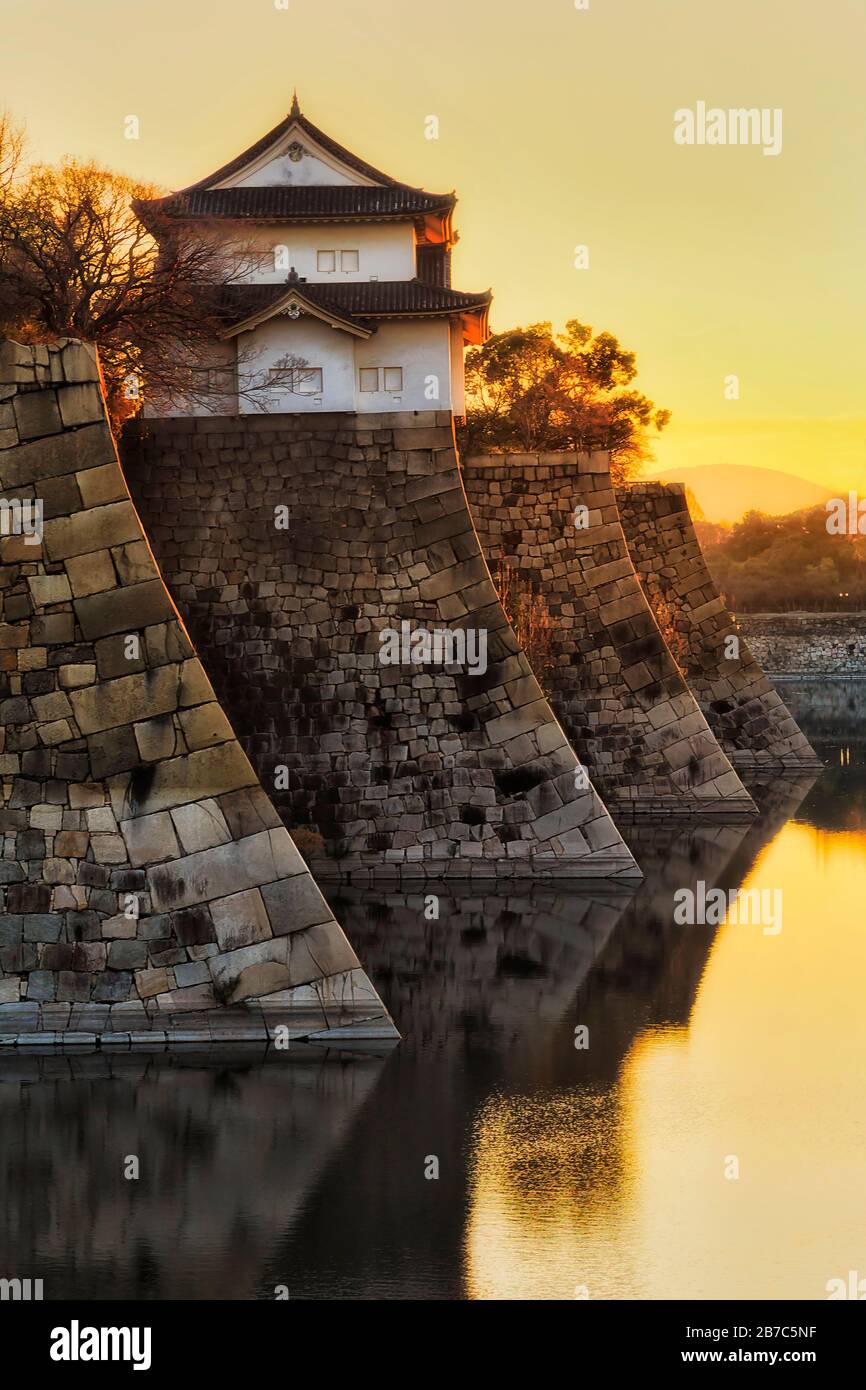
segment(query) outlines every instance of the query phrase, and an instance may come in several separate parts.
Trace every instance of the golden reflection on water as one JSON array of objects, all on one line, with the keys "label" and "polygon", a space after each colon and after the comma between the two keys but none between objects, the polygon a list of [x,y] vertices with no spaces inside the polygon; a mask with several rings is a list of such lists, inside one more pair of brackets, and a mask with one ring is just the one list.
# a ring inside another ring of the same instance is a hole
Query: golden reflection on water
[{"label": "golden reflection on water", "polygon": [[[755,925],[723,924],[716,934],[686,1028],[646,1028],[638,1032],[612,1084],[492,1098],[477,1115],[464,1254],[465,1292],[473,1298],[575,1298],[584,1285],[590,1298],[826,1298],[826,1282],[856,1269],[866,1277],[866,1007],[866,832],[827,833],[790,821],[758,858],[742,887],[783,889],[783,931],[772,937]],[[740,1177],[726,1180],[724,1163],[731,1154],[739,1159]]]}]

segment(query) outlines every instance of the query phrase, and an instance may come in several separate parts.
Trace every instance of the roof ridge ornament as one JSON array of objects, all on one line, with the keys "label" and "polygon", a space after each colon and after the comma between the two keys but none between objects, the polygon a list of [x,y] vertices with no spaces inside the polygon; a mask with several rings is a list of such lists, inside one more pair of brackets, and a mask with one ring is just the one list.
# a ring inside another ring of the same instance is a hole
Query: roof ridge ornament
[{"label": "roof ridge ornament", "polygon": [[289,114],[290,117],[300,117],[300,110],[297,93],[296,89],[293,89],[293,93],[292,102]]}]

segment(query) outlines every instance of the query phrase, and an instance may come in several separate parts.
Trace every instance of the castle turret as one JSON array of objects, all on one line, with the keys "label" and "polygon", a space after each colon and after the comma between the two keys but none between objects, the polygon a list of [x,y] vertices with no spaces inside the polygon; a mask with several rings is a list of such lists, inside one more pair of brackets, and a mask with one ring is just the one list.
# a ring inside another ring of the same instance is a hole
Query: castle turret
[{"label": "castle turret", "polygon": [[[464,414],[463,348],[486,340],[490,292],[466,293],[450,287],[455,193],[433,194],[391,178],[327,136],[302,115],[295,95],[287,117],[254,145],[201,181],[161,199],[141,200],[135,206],[139,217],[158,239],[187,227],[235,252],[235,273],[218,294],[219,352],[234,389],[216,406],[173,402],[171,414],[213,413],[339,411],[366,413],[442,409]],[[152,413],[169,414],[163,402]]]}]

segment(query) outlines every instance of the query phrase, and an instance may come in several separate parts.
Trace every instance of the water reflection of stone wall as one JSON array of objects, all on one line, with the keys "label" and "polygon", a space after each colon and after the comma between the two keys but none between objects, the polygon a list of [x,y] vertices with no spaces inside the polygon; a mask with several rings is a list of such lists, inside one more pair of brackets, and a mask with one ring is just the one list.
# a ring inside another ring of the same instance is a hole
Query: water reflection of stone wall
[{"label": "water reflection of stone wall", "polygon": [[373,972],[415,1036],[436,1033],[450,1050],[462,1048],[468,1033],[487,1036],[487,1046],[498,1047],[525,1033],[528,1018],[544,1023],[561,1015],[600,953],[631,897],[627,891],[558,893],[539,887],[520,893],[438,893],[438,920],[427,920],[424,896],[395,892],[372,896],[368,890],[336,889],[329,896],[332,907],[361,935]]},{"label": "water reflection of stone wall", "polygon": [[[65,1294],[52,1273],[58,1266],[75,1269],[74,1297],[93,1299],[245,1299],[273,1296],[276,1284],[287,1284],[291,1297],[305,1296],[290,1265],[280,1265],[277,1248],[349,1134],[381,1071],[381,1059],[352,1057],[299,1045],[268,1063],[229,1053],[222,1064],[194,1058],[109,1055],[5,1058],[0,1071],[0,1248],[4,1253],[3,1274],[44,1279],[46,1301]],[[123,1177],[130,1155],[139,1159],[139,1180]]]},{"label": "water reflection of stone wall", "polygon": [[[708,1046],[706,1028],[691,1028],[692,1016],[719,928],[672,924],[672,892],[701,878],[713,886],[737,889],[815,778],[780,778],[756,789],[761,813],[727,862],[685,837],[673,847],[672,864],[637,893],[575,1003],[573,1016],[586,1023],[592,1043],[581,1072],[569,1059],[565,1027],[549,1053],[561,1060],[558,1086],[541,1087],[525,1076],[495,1089],[479,1110],[469,1167],[470,1206],[462,1238],[466,1293],[473,1298],[566,1298],[583,1283],[592,1299],[659,1296],[659,1285],[689,1288],[695,1265],[656,1281],[654,1294],[646,1292],[649,1267],[643,1261],[645,1221],[656,1219],[664,1249],[649,1256],[662,1267],[671,1248],[678,1249],[682,1189],[664,1178],[679,1156],[680,1181],[707,1183],[706,1153],[696,1158],[693,1139],[705,1129],[708,1115],[728,1114],[726,1090],[694,1088],[674,1114],[674,1097],[688,1093],[688,1073]],[[752,1109],[753,1095],[749,1059],[737,1045],[739,981],[730,978],[727,1001],[697,1004],[702,1023],[715,1015],[714,1052],[724,1058],[729,1047],[743,1075],[728,1080]],[[718,1234],[719,1204],[710,1197],[707,1207],[709,1245],[696,1251],[702,1272],[707,1269],[706,1252]],[[668,1106],[659,1114],[658,1097],[648,1097],[659,1077]],[[707,1280],[714,1292],[692,1296],[718,1296],[725,1279]],[[725,968],[709,971],[716,986]]]},{"label": "water reflection of stone wall", "polygon": [[[423,895],[333,888],[339,911],[363,947],[378,989],[406,1034],[382,1066],[328,1056],[314,1064],[298,1049],[266,1066],[236,1060],[165,1067],[155,1059],[82,1058],[12,1059],[0,1072],[0,1176],[6,1196],[0,1235],[6,1258],[23,1276],[46,1277],[46,1295],[272,1298],[276,1284],[288,1284],[292,1298],[458,1297],[466,1293],[467,1210],[478,1129],[504,1096],[516,1145],[509,1161],[523,1191],[547,1191],[550,1167],[566,1163],[572,1216],[621,1193],[628,1169],[617,1082],[626,1054],[645,1027],[687,1024],[716,928],[673,924],[673,891],[698,879],[736,888],[800,794],[779,779],[759,795],[766,811],[754,827],[713,826],[631,830],[648,875],[635,893],[443,893],[438,921],[425,920]],[[140,1183],[124,1182],[122,1161],[134,1152],[143,1159]],[[574,1048],[577,1024],[590,1028],[590,1050]],[[430,1156],[440,1163],[437,1181],[424,1178]]]},{"label": "water reflection of stone wall", "polygon": [[[627,1052],[641,1028],[667,1022],[686,1024],[717,928],[677,926],[673,921],[673,891],[702,877],[710,884],[738,885],[726,869],[733,855],[749,864],[748,845],[760,845],[778,821],[755,830],[745,826],[629,827],[629,835],[644,861],[646,879],[631,896],[622,897],[613,929],[606,927],[611,904],[596,901],[585,917],[587,930],[579,948],[566,978],[568,956],[558,948],[550,917],[579,918],[574,894],[559,900],[554,915],[547,895],[532,894],[516,920],[501,921],[508,904],[491,900],[476,919],[477,902],[442,903],[440,923],[421,923],[422,900],[393,902],[394,914],[376,922],[368,899],[366,935],[360,919],[364,903],[339,900],[340,910],[375,960],[374,975],[405,1036],[354,1136],[352,1154],[342,1155],[318,1207],[306,1209],[294,1248],[309,1287],[321,1269],[340,1269],[337,1283],[344,1296],[372,1287],[391,1298],[423,1297],[434,1269],[439,1296],[466,1295],[467,1195],[472,1195],[472,1152],[489,1110],[503,1098],[515,1120],[511,1163],[524,1193],[540,1184],[563,1157],[559,1140],[569,1149],[571,1210],[586,1213],[594,1200],[592,1182],[602,1177],[606,1192],[618,1190],[623,1180],[626,1146],[598,1147],[599,1132],[621,1133],[618,1121],[600,1122],[621,1104],[614,1085]],[[423,1158],[432,1153],[440,1158],[440,1180],[423,1182]],[[510,980],[501,963],[520,957],[535,964]],[[575,1026],[589,1027],[590,1049],[575,1049]],[[370,1195],[361,1212],[352,1198],[353,1182]],[[389,1183],[382,1184],[380,1162],[390,1155]],[[437,975],[447,971],[448,988],[436,988]],[[447,1061],[439,1070],[429,1059],[443,1054]],[[415,948],[408,953],[402,944],[414,934]]]},{"label": "water reflection of stone wall", "polygon": [[861,679],[847,679],[840,677],[817,679],[805,677],[801,680],[786,680],[784,688],[788,704],[804,731],[813,743],[863,747],[866,742],[866,683]]},{"label": "water reflection of stone wall", "polygon": [[736,890],[746,878],[760,853],[802,803],[815,780],[815,774],[803,774],[798,777],[751,779],[749,785],[759,809],[758,817],[748,829],[733,827],[700,827],[667,836],[656,828],[636,828],[630,837],[634,852],[651,865],[647,883],[623,915],[618,929],[592,977],[593,981],[614,978],[627,985],[630,997],[642,1000],[654,1021],[686,1024],[717,926],[678,926],[674,921],[674,895],[677,889],[692,887],[699,878],[709,886]]}]

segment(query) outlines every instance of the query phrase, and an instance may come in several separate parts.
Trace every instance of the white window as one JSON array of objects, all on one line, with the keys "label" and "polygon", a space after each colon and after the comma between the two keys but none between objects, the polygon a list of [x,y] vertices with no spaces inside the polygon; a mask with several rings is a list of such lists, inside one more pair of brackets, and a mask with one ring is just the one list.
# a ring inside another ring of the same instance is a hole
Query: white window
[{"label": "white window", "polygon": [[336,268],[336,252],[333,250],[319,250],[317,253],[317,268],[319,272],[328,273],[334,272]]},{"label": "white window", "polygon": [[399,393],[403,391],[403,378],[402,367],[371,367],[360,369],[360,388],[362,392],[378,392]]},{"label": "white window", "polygon": [[359,254],[358,250],[341,250],[340,257],[341,270],[344,272],[357,272],[359,269]]},{"label": "white window", "polygon": [[305,394],[316,395],[321,394],[323,387],[323,369],[319,367],[312,367],[305,366],[300,367],[268,369],[268,382],[295,394]]}]

